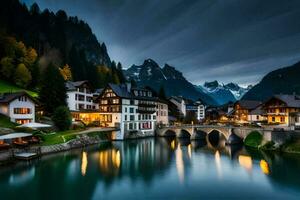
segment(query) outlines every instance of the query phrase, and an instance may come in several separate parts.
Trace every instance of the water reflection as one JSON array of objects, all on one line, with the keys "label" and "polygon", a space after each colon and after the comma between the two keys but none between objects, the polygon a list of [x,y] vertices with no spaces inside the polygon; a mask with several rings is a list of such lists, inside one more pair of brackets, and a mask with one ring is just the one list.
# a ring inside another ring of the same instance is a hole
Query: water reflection
[{"label": "water reflection", "polygon": [[252,162],[252,158],[249,156],[243,155],[239,155],[238,160],[240,165],[245,168],[248,172],[251,172],[252,170],[253,165]]},{"label": "water reflection", "polygon": [[[236,188],[248,198],[253,198],[252,194],[262,198],[267,196],[279,198],[285,195],[300,195],[300,177],[299,173],[300,163],[300,158],[296,156],[272,154],[246,149],[242,146],[227,146],[222,143],[212,146],[206,140],[196,140],[169,138],[159,138],[157,139],[133,140],[125,142],[117,142],[107,143],[81,150],[75,150],[65,153],[46,156],[29,164],[21,163],[12,168],[0,168],[0,186],[3,199],[18,199],[20,193],[28,194],[33,199],[41,199],[41,194],[49,194],[49,199],[97,199],[101,198],[108,199],[133,199],[147,197],[151,199],[161,199],[167,196],[172,199],[197,198],[236,198]],[[218,188],[219,193],[214,192]]]},{"label": "water reflection", "polygon": [[269,175],[270,173],[269,165],[268,164],[265,160],[261,160],[260,162],[260,166],[262,171],[264,174]]},{"label": "water reflection", "polygon": [[81,168],[81,172],[82,176],[85,176],[86,175],[87,165],[88,165],[87,154],[86,152],[82,152],[82,157]]}]

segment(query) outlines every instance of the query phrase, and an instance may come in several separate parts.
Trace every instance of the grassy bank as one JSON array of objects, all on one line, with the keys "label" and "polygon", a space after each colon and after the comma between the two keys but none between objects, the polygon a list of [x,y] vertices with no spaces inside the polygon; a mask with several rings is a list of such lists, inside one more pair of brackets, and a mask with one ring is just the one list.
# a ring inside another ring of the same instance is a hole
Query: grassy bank
[{"label": "grassy bank", "polygon": [[5,81],[1,80],[0,81],[0,93],[14,92],[25,91],[30,95],[33,97],[37,97],[38,95],[37,93],[29,90],[26,90],[11,84]]},{"label": "grassy bank", "polygon": [[76,138],[76,136],[80,130],[69,130],[67,131],[58,132],[54,133],[45,135],[39,135],[43,141],[41,144],[43,146],[59,144],[64,143]]},{"label": "grassy bank", "polygon": [[18,124],[11,122],[9,118],[1,114],[0,115],[0,127],[7,128],[13,128],[17,126],[17,125]]}]

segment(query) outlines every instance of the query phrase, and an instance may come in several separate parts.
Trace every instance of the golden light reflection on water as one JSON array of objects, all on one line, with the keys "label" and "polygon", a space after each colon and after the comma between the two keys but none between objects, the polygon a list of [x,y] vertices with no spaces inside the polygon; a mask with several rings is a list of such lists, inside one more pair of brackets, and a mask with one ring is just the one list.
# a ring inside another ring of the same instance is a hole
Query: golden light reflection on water
[{"label": "golden light reflection on water", "polygon": [[117,174],[121,165],[121,158],[120,151],[115,149],[110,149],[103,151],[99,152],[99,166],[101,171],[107,174]]},{"label": "golden light reflection on water", "polygon": [[221,159],[219,151],[217,150],[215,153],[215,160],[217,172],[219,178],[222,178],[222,172]]},{"label": "golden light reflection on water", "polygon": [[88,166],[87,153],[86,152],[82,152],[82,157],[81,168],[81,172],[84,177],[86,174],[87,164]]},{"label": "golden light reflection on water", "polygon": [[243,167],[248,171],[250,172],[252,169],[253,164],[252,163],[252,158],[249,156],[244,155],[240,155],[238,159],[239,160],[239,164]]},{"label": "golden light reflection on water", "polygon": [[269,175],[270,173],[269,165],[268,164],[265,160],[261,160],[260,162],[260,166],[262,171],[264,174]]},{"label": "golden light reflection on water", "polygon": [[171,141],[171,149],[174,150],[175,150],[176,146],[175,139]]},{"label": "golden light reflection on water", "polygon": [[179,144],[178,147],[176,151],[176,166],[179,179],[181,183],[183,182],[185,177],[184,176],[184,169],[185,171],[184,166],[183,155],[182,150]]},{"label": "golden light reflection on water", "polygon": [[192,156],[192,151],[191,144],[189,144],[188,147],[188,153],[190,159]]}]

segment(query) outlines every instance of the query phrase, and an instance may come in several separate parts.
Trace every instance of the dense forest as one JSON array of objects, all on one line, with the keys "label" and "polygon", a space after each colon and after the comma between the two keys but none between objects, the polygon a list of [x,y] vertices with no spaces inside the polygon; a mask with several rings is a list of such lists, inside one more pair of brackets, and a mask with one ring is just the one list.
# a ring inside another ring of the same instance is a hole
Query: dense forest
[{"label": "dense forest", "polygon": [[65,80],[89,80],[93,84],[95,88],[103,87],[107,82],[120,83],[125,81],[122,71],[122,64],[111,61],[104,43],[100,44],[88,24],[76,17],[68,16],[65,11],[61,10],[55,13],[52,12],[47,9],[41,11],[38,5],[35,3],[28,8],[26,5],[21,3],[17,0],[2,0],[0,10],[0,74],[0,78],[25,88],[37,89],[41,87],[41,78],[46,68],[50,65],[59,69]]}]

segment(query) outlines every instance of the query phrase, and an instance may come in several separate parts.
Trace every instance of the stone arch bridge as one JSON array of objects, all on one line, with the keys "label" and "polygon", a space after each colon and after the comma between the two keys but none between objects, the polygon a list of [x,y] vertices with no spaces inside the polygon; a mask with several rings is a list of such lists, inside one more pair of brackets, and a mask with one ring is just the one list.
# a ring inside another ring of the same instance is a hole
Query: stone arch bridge
[{"label": "stone arch bridge", "polygon": [[202,139],[206,139],[212,134],[216,134],[220,137],[226,138],[225,139],[228,144],[233,144],[243,140],[253,131],[258,131],[263,137],[265,141],[270,141],[271,139],[271,130],[266,130],[262,128],[237,127],[229,126],[206,125],[183,125],[179,126],[171,126],[159,128],[156,131],[157,136],[166,137],[171,136],[175,136],[178,138],[190,138],[191,140]]}]

